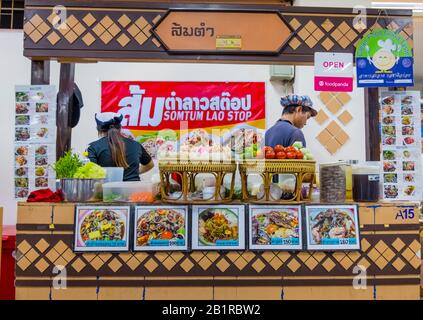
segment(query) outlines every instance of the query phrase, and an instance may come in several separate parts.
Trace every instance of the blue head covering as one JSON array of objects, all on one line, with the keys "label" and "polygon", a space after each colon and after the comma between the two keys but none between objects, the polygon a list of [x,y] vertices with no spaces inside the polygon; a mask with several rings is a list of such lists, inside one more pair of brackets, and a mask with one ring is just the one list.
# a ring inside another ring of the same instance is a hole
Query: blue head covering
[{"label": "blue head covering", "polygon": [[291,94],[286,96],[281,97],[280,103],[282,107],[295,106],[302,106],[310,109],[311,115],[313,117],[317,115],[317,111],[313,108],[312,109],[313,103],[309,96],[305,95],[301,95]]}]

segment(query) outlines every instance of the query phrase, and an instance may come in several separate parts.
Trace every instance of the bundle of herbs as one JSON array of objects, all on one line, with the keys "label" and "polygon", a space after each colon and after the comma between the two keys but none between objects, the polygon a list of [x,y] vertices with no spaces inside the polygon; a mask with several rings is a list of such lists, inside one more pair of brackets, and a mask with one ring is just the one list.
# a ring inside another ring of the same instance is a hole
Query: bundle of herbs
[{"label": "bundle of herbs", "polygon": [[77,154],[75,154],[70,151],[68,151],[57,161],[53,167],[56,172],[56,177],[59,179],[72,179],[79,168],[83,166],[83,164],[79,158]]}]

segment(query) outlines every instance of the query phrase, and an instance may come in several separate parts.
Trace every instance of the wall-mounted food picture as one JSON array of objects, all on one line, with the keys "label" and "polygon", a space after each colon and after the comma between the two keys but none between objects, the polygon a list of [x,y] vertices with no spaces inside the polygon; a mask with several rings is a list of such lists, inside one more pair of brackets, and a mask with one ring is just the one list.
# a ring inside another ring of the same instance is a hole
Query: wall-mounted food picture
[{"label": "wall-mounted food picture", "polygon": [[184,250],[188,249],[187,229],[188,223],[188,206],[141,206],[135,208],[134,241],[134,251],[161,251]]},{"label": "wall-mounted food picture", "polygon": [[305,208],[307,228],[307,250],[356,250],[360,249],[359,225],[358,218],[358,207],[355,205],[307,205]]},{"label": "wall-mounted food picture", "polygon": [[403,161],[403,171],[415,171],[415,166],[416,166],[414,161]]},{"label": "wall-mounted food picture", "polygon": [[395,116],[387,116],[382,119],[382,123],[385,125],[390,125],[394,123],[395,123]]},{"label": "wall-mounted food picture", "polygon": [[16,146],[15,149],[15,155],[20,156],[27,156],[29,151],[29,146],[27,145],[22,145],[20,146]]},{"label": "wall-mounted food picture", "polygon": [[28,168],[26,167],[21,167],[16,169],[15,170],[15,176],[18,177],[28,177]]},{"label": "wall-mounted food picture", "polygon": [[397,183],[398,181],[397,174],[395,173],[387,173],[389,174],[384,174],[384,183]]},{"label": "wall-mounted food picture", "polygon": [[24,198],[28,197],[29,191],[29,189],[27,188],[15,188],[15,198],[21,199],[19,198]]},{"label": "wall-mounted food picture", "polygon": [[49,111],[49,107],[48,103],[36,103],[36,112],[39,113],[45,113]]},{"label": "wall-mounted food picture", "polygon": [[130,210],[130,206],[109,206],[76,206],[74,251],[78,252],[97,251],[129,251],[129,234]]},{"label": "wall-mounted food picture", "polygon": [[387,145],[392,146],[396,144],[396,138],[393,136],[387,135],[383,135],[382,139],[383,143],[383,145]]},{"label": "wall-mounted food picture", "polygon": [[28,115],[17,115],[15,118],[15,125],[19,126],[22,125],[30,125],[30,116]]},{"label": "wall-mounted food picture", "polygon": [[302,221],[301,206],[291,206],[249,205],[249,248],[252,250],[301,250],[303,246],[302,239]]},{"label": "wall-mounted food picture", "polygon": [[394,150],[384,150],[383,153],[383,160],[395,160],[396,158],[396,151]]},{"label": "wall-mounted food picture", "polygon": [[30,93],[26,92],[19,91],[15,93],[16,102],[28,102],[29,100],[29,94]]},{"label": "wall-mounted food picture", "polygon": [[395,161],[384,161],[383,164],[383,171],[386,172],[392,172],[396,171],[397,166],[397,162]]},{"label": "wall-mounted food picture", "polygon": [[16,127],[15,130],[15,141],[28,141],[30,138],[30,132],[29,127]]},{"label": "wall-mounted food picture", "polygon": [[395,136],[396,134],[396,127],[391,125],[387,126],[382,126],[382,133],[385,135]]},{"label": "wall-mounted food picture", "polygon": [[398,189],[397,185],[384,185],[384,194],[385,198],[390,199],[394,199],[398,197]]},{"label": "wall-mounted food picture", "polygon": [[409,125],[413,125],[414,123],[413,117],[411,116],[402,116],[401,121],[402,125],[406,125],[405,126]]},{"label": "wall-mounted food picture", "polygon": [[412,185],[406,185],[403,190],[404,196],[414,196],[414,195],[416,191],[416,186]]},{"label": "wall-mounted food picture", "polygon": [[28,103],[16,103],[15,108],[16,115],[17,114],[26,114],[28,113],[30,108],[30,104]]},{"label": "wall-mounted food picture", "polygon": [[245,209],[243,205],[218,205],[212,206],[193,206],[192,211],[192,249],[197,250],[240,250],[245,249]]}]

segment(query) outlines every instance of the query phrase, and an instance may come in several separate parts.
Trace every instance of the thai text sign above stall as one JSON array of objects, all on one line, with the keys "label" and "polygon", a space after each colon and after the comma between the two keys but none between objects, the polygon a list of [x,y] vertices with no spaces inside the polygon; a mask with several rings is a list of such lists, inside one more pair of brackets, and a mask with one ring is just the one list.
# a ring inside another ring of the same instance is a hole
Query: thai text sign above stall
[{"label": "thai text sign above stall", "polygon": [[382,29],[370,33],[362,39],[357,46],[356,53],[356,62],[358,87],[401,87],[414,85],[413,76],[413,54],[412,49],[407,41],[399,34],[390,30]]},{"label": "thai text sign above stall", "polygon": [[170,11],[153,29],[154,34],[169,52],[216,52],[224,50],[241,51],[244,53],[271,53],[278,54],[284,46],[293,35],[292,30],[279,13],[275,12],[223,12],[201,11]]},{"label": "thai text sign above stall", "polygon": [[158,132],[163,140],[180,140],[188,130],[205,129],[207,133],[219,139],[231,132],[240,128],[252,130],[265,130],[265,86],[263,82],[102,82],[102,112],[117,112],[125,116],[122,125],[127,134],[144,145],[148,152],[155,156],[157,144],[161,144],[157,140]]},{"label": "thai text sign above stall", "polygon": [[335,53],[315,52],[315,70],[314,87],[316,91],[345,92],[353,92],[353,55],[349,53]]}]

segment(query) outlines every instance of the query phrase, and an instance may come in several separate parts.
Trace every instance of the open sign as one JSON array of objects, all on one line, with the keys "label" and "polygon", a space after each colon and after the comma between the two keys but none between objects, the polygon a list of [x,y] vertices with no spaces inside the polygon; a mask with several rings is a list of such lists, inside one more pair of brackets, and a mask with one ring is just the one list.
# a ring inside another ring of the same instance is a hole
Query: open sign
[{"label": "open sign", "polygon": [[347,92],[352,92],[353,86],[353,55],[349,53],[335,53],[315,52],[315,90],[318,91]]}]

